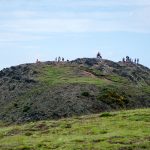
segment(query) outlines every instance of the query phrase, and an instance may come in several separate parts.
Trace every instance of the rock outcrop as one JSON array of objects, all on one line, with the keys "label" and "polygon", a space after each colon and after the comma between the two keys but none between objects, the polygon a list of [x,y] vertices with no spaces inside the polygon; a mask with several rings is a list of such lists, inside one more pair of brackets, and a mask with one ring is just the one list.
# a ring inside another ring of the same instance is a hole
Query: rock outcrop
[{"label": "rock outcrop", "polygon": [[109,111],[119,109],[126,109],[135,108],[150,107],[150,69],[141,65],[132,64],[119,62],[118,63],[108,60],[101,60],[93,58],[83,58],[68,62],[41,62],[37,64],[26,64],[8,68],[4,69],[0,72],[0,120],[7,122],[21,123],[29,121],[48,119],[58,119],[63,117],[67,117],[101,112],[104,111]]}]

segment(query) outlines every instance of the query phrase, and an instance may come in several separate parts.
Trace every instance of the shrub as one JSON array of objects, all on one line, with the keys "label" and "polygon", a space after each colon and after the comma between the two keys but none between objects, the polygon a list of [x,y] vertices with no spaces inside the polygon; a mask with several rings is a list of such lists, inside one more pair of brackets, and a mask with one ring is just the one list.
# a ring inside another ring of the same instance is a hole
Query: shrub
[{"label": "shrub", "polygon": [[30,110],[30,106],[24,106],[23,111],[24,112],[28,112]]},{"label": "shrub", "polygon": [[31,132],[27,132],[26,134],[25,132],[25,136],[31,136],[33,134]]},{"label": "shrub", "polygon": [[110,117],[115,115],[108,112],[105,112],[101,114],[100,117]]},{"label": "shrub", "polygon": [[90,96],[89,92],[82,92],[81,95],[85,97],[89,97]]},{"label": "shrub", "polygon": [[110,89],[106,89],[102,91],[104,92],[100,94],[102,95],[100,95],[96,98],[101,101],[110,105],[116,106],[120,106],[122,107],[126,106],[127,102],[128,104],[128,99],[125,93],[119,91],[118,92],[116,88],[116,90]]},{"label": "shrub", "polygon": [[16,103],[14,103],[14,107],[16,107],[17,109],[18,105],[17,103]]}]

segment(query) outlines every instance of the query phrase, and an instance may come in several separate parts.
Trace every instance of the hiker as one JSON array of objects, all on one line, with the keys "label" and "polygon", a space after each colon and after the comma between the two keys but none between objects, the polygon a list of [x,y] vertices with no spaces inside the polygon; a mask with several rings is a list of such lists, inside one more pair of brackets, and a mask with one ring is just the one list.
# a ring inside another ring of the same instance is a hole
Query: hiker
[{"label": "hiker", "polygon": [[61,57],[59,55],[58,60],[59,63],[61,61]]},{"label": "hiker", "polygon": [[124,59],[123,57],[122,62],[125,63],[125,58]]},{"label": "hiker", "polygon": [[37,58],[36,63],[39,63],[39,60]]},{"label": "hiker", "polygon": [[137,64],[139,64],[139,58],[137,58]]},{"label": "hiker", "polygon": [[126,62],[129,62],[130,61],[130,57],[128,56],[126,56]]},{"label": "hiker", "polygon": [[100,53],[98,51],[97,56],[97,58],[100,59],[102,59],[102,57]]},{"label": "hiker", "polygon": [[137,59],[135,57],[134,63],[136,64],[137,63]]},{"label": "hiker", "polygon": [[55,59],[55,62],[57,62],[57,56]]}]

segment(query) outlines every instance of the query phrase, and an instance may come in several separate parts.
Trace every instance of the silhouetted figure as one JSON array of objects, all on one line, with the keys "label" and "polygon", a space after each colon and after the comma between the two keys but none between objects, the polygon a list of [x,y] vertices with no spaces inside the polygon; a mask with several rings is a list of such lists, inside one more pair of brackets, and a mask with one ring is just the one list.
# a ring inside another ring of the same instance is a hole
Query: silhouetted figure
[{"label": "silhouetted figure", "polygon": [[61,57],[59,55],[58,60],[59,63],[61,61]]},{"label": "silhouetted figure", "polygon": [[64,63],[64,58],[62,56],[62,60]]},{"label": "silhouetted figure", "polygon": [[137,64],[139,64],[139,58],[137,58]]},{"label": "silhouetted figure", "polygon": [[55,59],[55,62],[57,62],[57,56]]},{"label": "silhouetted figure", "polygon": [[124,59],[123,57],[122,62],[125,63],[125,58]]},{"label": "silhouetted figure", "polygon": [[97,58],[100,59],[102,59],[102,57],[100,53],[98,51],[97,56]]},{"label": "silhouetted figure", "polygon": [[39,63],[39,60],[37,58],[36,63]]},{"label": "silhouetted figure", "polygon": [[136,64],[137,63],[137,59],[135,57],[134,63]]},{"label": "silhouetted figure", "polygon": [[128,56],[126,56],[126,62],[130,62],[130,57]]}]

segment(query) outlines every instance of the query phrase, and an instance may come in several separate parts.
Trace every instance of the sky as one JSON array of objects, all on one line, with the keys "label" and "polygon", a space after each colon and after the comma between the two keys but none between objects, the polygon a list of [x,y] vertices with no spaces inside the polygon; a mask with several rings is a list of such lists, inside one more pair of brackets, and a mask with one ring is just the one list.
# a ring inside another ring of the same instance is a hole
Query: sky
[{"label": "sky", "polygon": [[60,56],[70,60],[85,57],[96,57],[98,50],[102,54],[103,58],[112,60],[116,62],[122,60],[122,58],[128,55],[132,58],[139,58],[141,64],[142,64],[150,68],[150,0],[0,0],[0,70],[6,67],[27,63],[35,62],[37,58],[41,61],[49,61],[53,60],[57,57]]}]

